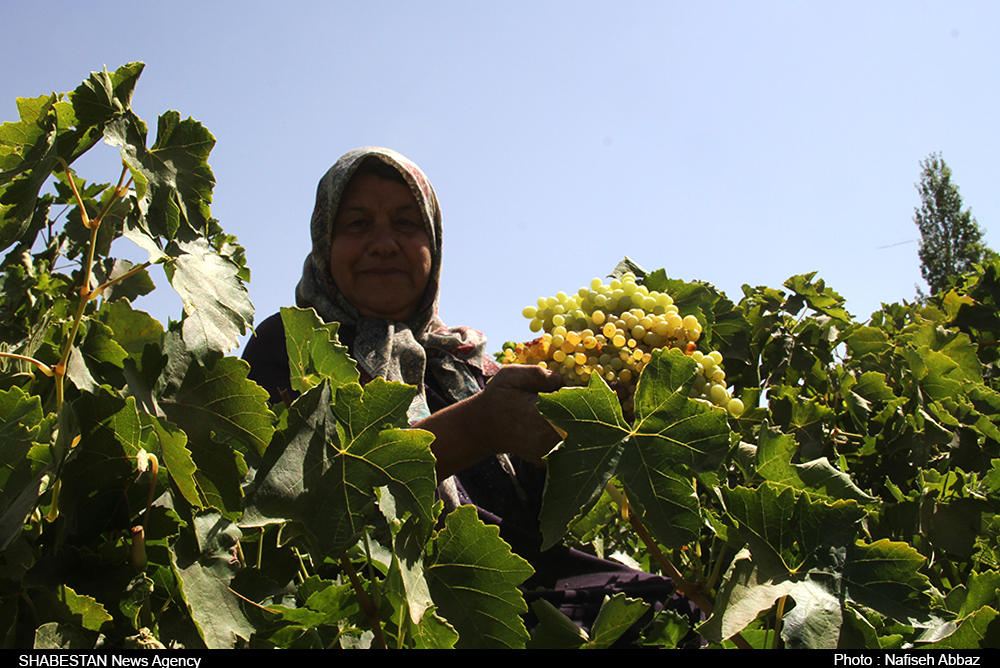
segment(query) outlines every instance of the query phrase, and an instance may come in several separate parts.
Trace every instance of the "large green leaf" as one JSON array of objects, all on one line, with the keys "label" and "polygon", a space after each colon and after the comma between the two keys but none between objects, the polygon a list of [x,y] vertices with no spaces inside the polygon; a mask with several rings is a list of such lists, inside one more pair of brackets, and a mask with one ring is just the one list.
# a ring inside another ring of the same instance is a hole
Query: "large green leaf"
[{"label": "large green leaf", "polygon": [[28,455],[40,435],[43,418],[39,397],[28,395],[18,387],[12,387],[8,392],[0,391],[0,552],[4,551],[21,530],[34,507],[39,494],[44,491],[41,471],[36,472]]},{"label": "large green leaf", "polygon": [[140,417],[134,397],[121,398],[106,386],[102,386],[94,393],[84,392],[72,402],[72,411],[79,424],[81,440],[71,451],[61,472],[62,488],[60,511],[79,535],[90,537],[102,531],[127,529],[138,508],[130,508],[125,497],[137,468],[137,457],[145,445]]},{"label": "large green leaf", "polygon": [[144,67],[143,63],[134,62],[120,67],[113,73],[109,73],[106,69],[100,72],[92,72],[89,78],[83,82],[69,95],[79,126],[102,126],[113,118],[122,114],[131,108],[131,102],[136,82]]},{"label": "large green leaf", "polygon": [[785,281],[784,286],[790,289],[805,300],[808,305],[815,310],[843,322],[850,322],[853,318],[842,308],[845,303],[844,298],[831,289],[826,287],[822,279],[815,282],[811,281],[817,272],[807,274],[794,276]]},{"label": "large green leaf", "polygon": [[287,426],[269,447],[259,472],[242,522],[244,526],[261,526],[289,521],[297,522],[314,537],[323,553],[337,556],[357,541],[372,509],[375,488],[387,485],[403,507],[429,523],[436,485],[433,455],[430,450],[432,435],[421,430],[401,429],[393,426],[405,421],[406,410],[415,390],[411,387],[376,379],[363,388],[359,384],[338,387],[336,404],[331,404],[329,384],[324,383],[299,397],[289,410]]},{"label": "large green leaf", "polygon": [[8,482],[25,461],[25,457],[38,436],[39,426],[42,420],[41,402],[37,396],[30,396],[18,387],[14,387],[7,391],[0,391],[0,513],[5,509],[7,503],[1,503],[12,498],[11,490],[14,485],[8,486]]},{"label": "large green leaf", "polygon": [[207,160],[216,140],[205,127],[193,119],[181,121],[178,112],[169,111],[159,117],[156,142],[150,150],[145,165],[150,172],[148,209],[146,215],[150,228],[169,240],[176,237],[182,225],[189,231],[202,235],[208,235],[210,220],[209,206],[215,181]]},{"label": "large green leaf", "polygon": [[617,472],[628,489],[630,502],[638,508],[656,537],[672,547],[679,547],[698,534],[701,519],[693,478],[680,470],[709,471],[717,467],[729,448],[729,431],[724,411],[689,397],[697,363],[680,351],[655,351],[640,378],[635,397],[635,424],[630,426],[624,419],[616,396],[599,376],[593,374],[588,388],[567,388],[539,400],[540,413],[568,434],[559,449],[548,457],[549,469],[541,515],[544,548],[556,544],[571,522],[592,509],[609,477]]},{"label": "large green leaf", "polygon": [[213,434],[234,441],[247,451],[262,454],[270,441],[274,430],[273,415],[269,409],[267,392],[248,378],[249,364],[236,358],[224,357],[207,368],[197,363],[192,363],[184,368],[168,369],[167,388],[159,403],[168,418],[186,432],[192,448],[211,448]]},{"label": "large green leaf", "polygon": [[640,599],[632,599],[620,592],[611,597],[606,595],[593,626],[591,637],[585,648],[590,649],[603,649],[610,648],[628,629],[642,617],[650,606]]},{"label": "large green leaf", "polygon": [[995,649],[1000,646],[1000,615],[995,608],[984,606],[959,622],[953,633],[934,643],[918,645],[923,649]]},{"label": "large green leaf", "polygon": [[540,519],[544,550],[557,544],[569,525],[578,517],[585,515],[598,500],[607,482],[617,469],[619,458],[631,431],[630,427],[624,420],[618,398],[597,374],[592,374],[588,388],[565,388],[553,394],[540,396],[538,407],[543,416],[567,434],[560,446],[546,457],[548,471]]},{"label": "large green leaf", "polygon": [[55,147],[59,111],[69,111],[67,103],[58,103],[55,94],[33,99],[18,99],[18,108],[21,119],[19,123],[4,123],[0,128],[0,251],[4,250],[20,238],[28,228],[34,214],[36,201],[41,187],[50,176],[58,157]]},{"label": "large green leaf", "polygon": [[823,546],[843,546],[852,540],[858,524],[865,514],[865,510],[854,501],[831,501],[816,498],[788,487],[766,483],[755,489],[740,487],[722,489],[729,515],[739,523],[741,533],[748,542],[755,562],[768,574],[787,572],[796,573],[809,565],[814,554]]},{"label": "large green leaf", "polygon": [[461,506],[446,517],[444,529],[436,535],[433,557],[426,569],[432,594],[440,612],[459,632],[458,649],[484,648],[493,649],[523,647],[529,638],[520,615],[528,610],[518,586],[534,573],[528,563],[510,551],[510,547],[499,538],[499,527],[484,524],[478,517],[473,506]]},{"label": "large green leaf", "polygon": [[175,573],[181,584],[181,594],[205,644],[210,649],[228,649],[234,647],[238,639],[249,639],[255,629],[244,610],[245,602],[230,589],[230,584],[239,567],[238,554],[238,543],[242,534],[236,526],[211,509],[196,515],[194,519],[194,537],[186,534],[171,548],[170,555]]},{"label": "large green leaf", "polygon": [[246,289],[239,275],[241,267],[213,248],[201,237],[192,241],[171,242],[167,247],[167,252],[174,260],[164,265],[165,273],[184,304],[183,335],[188,348],[197,358],[204,360],[220,351],[226,353],[237,345],[239,337],[252,322],[254,310]]},{"label": "large green leaf", "polygon": [[807,490],[817,495],[835,499],[852,499],[856,501],[869,503],[874,502],[874,498],[860,490],[847,475],[833,467],[825,457],[801,463],[792,463],[798,447],[793,437],[782,433],[777,428],[765,427],[760,433],[757,450],[757,474],[766,481],[781,485],[786,485],[799,490]]},{"label": "large green leaf", "polygon": [[882,539],[871,544],[857,543],[850,548],[843,575],[849,597],[853,600],[905,623],[917,625],[924,619],[929,601],[930,583],[926,575],[919,572],[927,560],[918,552],[906,543]]},{"label": "large green leaf", "polygon": [[711,617],[697,629],[708,640],[718,643],[741,632],[763,612],[773,608],[779,597],[788,596],[796,603],[786,619],[782,635],[790,646],[801,648],[817,648],[832,649],[836,647],[840,631],[842,614],[834,577],[823,572],[813,573],[765,575],[751,557],[748,550],[738,553],[725,576]]},{"label": "large green leaf", "polygon": [[424,522],[431,523],[431,511],[436,487],[435,460],[429,448],[434,436],[421,430],[401,429],[393,425],[406,424],[405,416],[414,392],[412,387],[376,379],[363,388],[355,383],[338,387],[333,409],[340,426],[340,441],[331,444],[335,450],[332,475],[327,476],[324,486],[324,498],[318,512],[333,519],[331,525],[337,527],[335,543],[328,550],[338,553],[354,541],[364,525],[365,507],[370,503],[374,488],[387,485],[397,500]]}]

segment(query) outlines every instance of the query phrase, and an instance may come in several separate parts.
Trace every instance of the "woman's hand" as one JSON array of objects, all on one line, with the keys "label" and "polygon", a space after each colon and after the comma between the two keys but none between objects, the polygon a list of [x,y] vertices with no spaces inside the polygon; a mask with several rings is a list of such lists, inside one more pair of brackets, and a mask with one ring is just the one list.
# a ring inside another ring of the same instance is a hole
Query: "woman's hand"
[{"label": "woman's hand", "polygon": [[491,378],[482,392],[435,414],[413,426],[431,431],[437,437],[432,447],[438,462],[437,469],[439,481],[492,455],[503,453],[515,454],[540,466],[543,458],[560,440],[558,434],[537,412],[538,393],[555,391],[563,385],[562,378],[556,373],[537,366],[523,365],[505,365]]},{"label": "woman's hand", "polygon": [[480,433],[483,440],[492,444],[491,454],[508,453],[517,455],[541,467],[543,457],[560,441],[559,436],[547,421],[538,414],[536,407],[539,392],[552,392],[562,387],[563,381],[558,373],[532,365],[506,365],[488,382],[485,389],[477,397],[486,413]]}]

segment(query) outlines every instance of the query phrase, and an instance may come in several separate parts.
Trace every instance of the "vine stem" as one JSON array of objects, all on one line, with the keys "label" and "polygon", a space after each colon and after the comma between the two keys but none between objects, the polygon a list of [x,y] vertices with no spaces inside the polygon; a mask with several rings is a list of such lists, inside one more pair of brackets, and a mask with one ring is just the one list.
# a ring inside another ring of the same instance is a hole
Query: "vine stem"
[{"label": "vine stem", "polygon": [[377,647],[381,649],[387,649],[387,647],[375,606],[364,589],[356,572],[346,554],[341,559],[341,564],[348,576],[354,589],[358,596],[362,608],[369,620]]},{"label": "vine stem", "polygon": [[27,362],[36,366],[47,376],[52,377],[54,374],[53,370],[46,364],[33,358],[12,353],[0,352],[0,357],[13,359]]},{"label": "vine stem", "polygon": [[90,294],[89,299],[95,299],[106,289],[142,271],[151,266],[152,262],[147,262],[134,267],[127,272],[115,278],[110,280],[94,289]]},{"label": "vine stem", "polygon": [[[689,582],[663,553],[638,516],[633,512],[628,512],[626,499],[610,481],[606,485],[606,489],[614,501],[618,503],[633,529],[643,542],[647,549],[671,578],[679,590],[707,615],[711,615],[714,608],[711,602],[703,595],[698,587]],[[751,645],[738,633],[730,638],[740,649],[752,649]]]},{"label": "vine stem", "polygon": [[79,290],[80,300],[71,330],[66,342],[60,361],[54,368],[56,379],[56,397],[57,411],[61,409],[64,397],[64,382],[66,374],[66,366],[87,305],[91,298],[92,293],[89,288],[96,249],[97,234],[103,217],[109,210],[116,198],[122,196],[125,177],[128,173],[127,166],[123,165],[123,169],[113,195],[96,218],[92,220],[88,217],[85,206],[76,186],[75,181],[67,163],[60,157],[60,161],[69,181],[71,189],[81,213],[81,221],[91,231],[84,268],[83,279]]},{"label": "vine stem", "polygon": [[783,623],[783,619],[784,609],[789,595],[784,595],[778,599],[776,611],[776,618],[774,630],[773,649],[779,649],[781,628]]}]

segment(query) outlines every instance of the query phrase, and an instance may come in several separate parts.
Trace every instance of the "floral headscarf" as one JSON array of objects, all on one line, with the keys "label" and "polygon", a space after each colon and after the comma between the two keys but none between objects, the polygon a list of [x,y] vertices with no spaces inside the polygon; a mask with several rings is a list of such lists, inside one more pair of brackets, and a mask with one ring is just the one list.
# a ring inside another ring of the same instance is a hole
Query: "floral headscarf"
[{"label": "floral headscarf", "polygon": [[[424,173],[404,156],[386,148],[367,147],[351,151],[340,158],[320,181],[311,225],[313,247],[304,264],[302,277],[296,289],[296,301],[301,308],[313,307],[325,322],[341,322],[341,328],[354,334],[352,352],[364,376],[402,382],[418,387],[418,393],[411,404],[408,416],[411,424],[430,415],[424,389],[425,373],[429,370],[451,404],[475,394],[481,388],[468,367],[474,367],[485,375],[491,375],[498,369],[485,353],[486,339],[480,332],[464,327],[448,328],[438,316],[438,298],[441,263],[442,222],[437,198]],[[330,257],[334,221],[344,189],[362,163],[372,156],[396,169],[410,187],[421,210],[431,248],[432,261],[429,279],[422,299],[413,315],[405,322],[395,322],[377,318],[360,316],[355,306],[348,302],[331,278]]]}]

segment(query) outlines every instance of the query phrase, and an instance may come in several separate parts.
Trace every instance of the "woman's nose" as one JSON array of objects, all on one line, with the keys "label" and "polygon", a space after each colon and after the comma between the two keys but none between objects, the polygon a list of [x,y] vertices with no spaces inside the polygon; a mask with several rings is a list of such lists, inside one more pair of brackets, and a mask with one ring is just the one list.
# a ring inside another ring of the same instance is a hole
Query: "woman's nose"
[{"label": "woman's nose", "polygon": [[384,224],[378,224],[373,227],[373,237],[369,246],[369,249],[372,253],[383,256],[390,255],[399,251],[399,244],[391,224],[386,223]]}]

